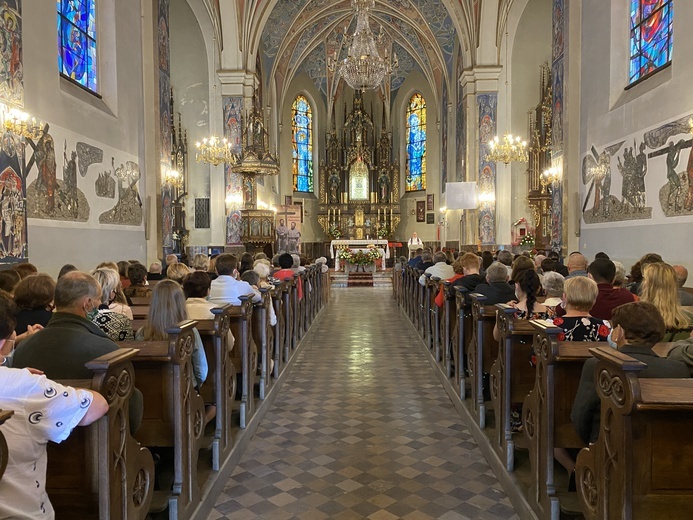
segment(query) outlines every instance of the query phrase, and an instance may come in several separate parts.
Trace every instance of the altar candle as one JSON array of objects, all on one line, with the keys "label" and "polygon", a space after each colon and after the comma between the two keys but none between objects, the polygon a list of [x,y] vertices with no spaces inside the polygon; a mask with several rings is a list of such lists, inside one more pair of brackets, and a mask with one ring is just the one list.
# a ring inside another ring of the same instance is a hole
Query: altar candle
[{"label": "altar candle", "polygon": [[341,209],[339,209],[339,211],[338,216],[340,222],[341,220]]},{"label": "altar candle", "polygon": [[393,219],[393,208],[391,208],[390,213],[390,223],[392,227]]},{"label": "altar candle", "polygon": [[380,221],[380,208],[378,208],[378,215],[377,219],[379,223]]}]

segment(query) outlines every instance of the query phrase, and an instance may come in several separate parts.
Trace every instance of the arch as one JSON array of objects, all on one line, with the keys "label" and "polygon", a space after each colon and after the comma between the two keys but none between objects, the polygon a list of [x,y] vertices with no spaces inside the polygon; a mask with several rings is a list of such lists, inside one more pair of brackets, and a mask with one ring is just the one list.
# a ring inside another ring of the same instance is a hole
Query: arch
[{"label": "arch", "polygon": [[415,92],[409,99],[406,110],[405,124],[406,132],[405,136],[406,142],[405,187],[406,192],[426,190],[426,165],[427,121],[428,112],[425,99],[420,92]]},{"label": "arch", "polygon": [[297,192],[314,193],[313,146],[313,109],[307,97],[299,92],[292,104],[292,157],[293,191]]}]

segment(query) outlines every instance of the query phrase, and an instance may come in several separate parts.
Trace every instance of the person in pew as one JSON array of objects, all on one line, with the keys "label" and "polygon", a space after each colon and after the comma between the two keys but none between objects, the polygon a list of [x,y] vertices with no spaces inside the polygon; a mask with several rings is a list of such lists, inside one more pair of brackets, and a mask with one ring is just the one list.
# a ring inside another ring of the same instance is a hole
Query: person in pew
[{"label": "person in pew", "polygon": [[16,317],[16,326],[15,330],[18,335],[25,333],[30,325],[40,325],[45,328],[53,314],[55,282],[49,275],[42,273],[36,275],[30,276],[20,281],[15,288],[14,299],[18,309]]},{"label": "person in pew", "polygon": [[194,256],[191,264],[191,268],[196,271],[200,271],[207,272],[209,269],[209,257],[205,254],[199,253]]},{"label": "person in pew", "polygon": [[24,262],[18,263],[11,268],[18,273],[22,279],[32,275],[38,274],[38,270],[36,266],[28,262]]},{"label": "person in pew", "polygon": [[545,306],[555,311],[556,307],[562,303],[563,297],[565,278],[560,273],[553,271],[547,271],[541,278],[541,282],[544,294],[546,298],[544,302]]},{"label": "person in pew", "polygon": [[190,319],[198,320],[215,319],[211,309],[218,307],[207,299],[210,292],[211,280],[206,272],[202,271],[194,271],[185,276],[182,286],[186,299],[186,308]]},{"label": "person in pew", "polygon": [[[453,262],[452,267],[455,274],[450,278],[444,281],[452,283],[464,277],[464,269],[461,261],[463,257],[461,255],[458,259]],[[442,307],[444,303],[444,299],[445,287],[441,281],[439,290],[435,298],[435,302],[438,307]]]},{"label": "person in pew", "polygon": [[487,270],[485,279],[487,283],[482,283],[476,286],[475,291],[487,297],[485,305],[494,305],[500,303],[506,303],[515,299],[515,291],[513,286],[508,283],[509,276],[507,268],[505,265],[499,262],[494,262]]},{"label": "person in pew", "polygon": [[[545,320],[553,317],[553,313],[545,306],[537,302],[537,296],[541,287],[541,283],[539,277],[533,268],[530,268],[520,272],[515,283],[515,293],[516,299],[507,303],[516,309],[514,315],[514,319],[523,320]],[[494,326],[493,336],[496,341],[500,340],[500,334],[497,325]]]},{"label": "person in pew", "polygon": [[425,272],[426,270],[434,265],[434,260],[431,252],[427,247],[422,254],[420,260],[414,267],[419,270]]},{"label": "person in pew", "polygon": [[61,268],[58,275],[58,279],[59,279],[63,276],[69,272],[78,271],[77,267],[72,264],[66,264],[61,267]]},{"label": "person in pew", "polygon": [[635,295],[626,289],[616,289],[612,286],[616,275],[616,266],[611,260],[603,258],[597,258],[588,266],[588,276],[597,283],[599,291],[595,304],[591,311],[591,315],[599,319],[610,320],[613,309],[621,305],[635,301]]},{"label": "person in pew", "polygon": [[240,264],[238,268],[239,275],[241,275],[247,271],[252,270],[254,259],[251,253],[246,252],[241,255],[240,260]]},{"label": "person in pew", "polygon": [[[128,306],[124,306],[115,302],[117,289],[120,283],[119,274],[112,269],[104,268],[100,268],[95,270],[92,274],[101,287],[101,302],[98,308],[98,312],[91,317],[91,321],[95,324],[114,341],[128,341],[134,339],[134,332],[132,326],[132,311]],[[123,312],[119,312],[120,308],[129,310],[129,316]],[[117,311],[111,307],[115,303]]]},{"label": "person in pew", "polygon": [[684,266],[680,265],[672,265],[676,275],[677,284],[679,288],[679,294],[680,304],[683,306],[693,306],[693,293],[687,291],[683,289],[687,280],[688,276],[688,270]]},{"label": "person in pew", "polygon": [[[118,264],[111,262],[103,262],[96,266],[96,269],[107,268],[114,270],[119,273],[120,282],[116,290],[116,295],[112,305],[110,307],[111,309],[126,315],[132,320],[132,311],[128,308],[132,306],[132,300],[124,294],[122,276],[120,276],[120,272]],[[128,261],[128,267],[130,264]],[[128,281],[128,287],[129,285],[129,279]]]},{"label": "person in pew", "polygon": [[[258,290],[260,278],[259,274],[255,270],[245,271],[241,277],[241,280],[247,282],[254,290]],[[277,320],[273,305],[269,305],[269,311],[270,325],[275,327]]]},{"label": "person in pew", "polygon": [[[108,405],[103,396],[96,392],[61,385],[49,379],[36,369],[19,369],[0,366],[0,409],[15,411],[12,420],[0,425],[0,431],[6,439],[9,451],[6,470],[0,482],[0,519],[33,519],[37,518],[54,519],[55,513],[45,489],[46,482],[47,456],[46,446],[49,441],[60,443],[67,439],[75,426],[86,426],[94,422],[107,413]],[[0,295],[0,338],[0,365],[4,365],[9,345],[8,339],[14,334],[14,303],[5,295]]]},{"label": "person in pew", "polygon": [[[627,355],[647,364],[647,368],[638,373],[638,378],[689,378],[689,371],[685,364],[673,359],[660,358],[651,348],[663,339],[666,329],[663,317],[653,304],[643,301],[639,301],[622,305],[614,309],[611,322],[612,330],[608,340],[610,345]],[[595,442],[599,435],[601,402],[596,389],[595,374],[596,357],[585,362],[571,413],[571,420],[579,436],[586,444]]]},{"label": "person in pew", "polygon": [[463,276],[453,281],[453,286],[465,287],[469,292],[474,292],[479,284],[483,283],[484,279],[480,273],[479,257],[472,253],[466,253],[458,258],[457,262],[459,262],[463,271]]},{"label": "person in pew", "polygon": [[685,339],[677,342],[667,355],[668,359],[679,361],[685,364],[688,368],[690,372],[690,377],[693,377],[693,331],[689,337]]},{"label": "person in pew", "polygon": [[127,271],[130,284],[129,286],[124,288],[124,294],[128,297],[134,297],[147,298],[151,297],[152,289],[146,286],[147,277],[146,279],[147,272],[146,267],[141,264],[138,263],[134,264],[130,264]]},{"label": "person in pew", "polygon": [[414,256],[406,263],[411,267],[415,267],[422,261],[423,249],[424,248],[417,248],[415,252],[413,254]]},{"label": "person in pew", "polygon": [[[16,368],[33,367],[44,372],[51,379],[90,379],[93,373],[83,365],[98,357],[116,350],[119,346],[89,319],[97,313],[101,300],[101,287],[93,276],[76,270],[67,274],[57,281],[54,299],[56,310],[45,328],[36,332],[18,345],[13,356],[12,366]],[[135,432],[141,423],[143,410],[143,395],[136,387],[130,400],[130,424],[131,432]]]},{"label": "person in pew", "polygon": [[184,264],[179,262],[171,265],[167,268],[166,277],[167,279],[172,280],[181,285],[184,278],[186,276],[190,273],[190,269]]},{"label": "person in pew", "polygon": [[567,268],[569,273],[566,279],[578,276],[587,276],[588,261],[586,257],[579,252],[574,252],[569,255],[567,264]]},{"label": "person in pew", "polygon": [[[135,335],[136,341],[164,341],[169,339],[166,330],[189,318],[187,311],[185,296],[180,284],[172,280],[163,280],[154,287],[152,294],[152,299],[148,315],[147,322]],[[202,340],[197,329],[193,328],[195,342],[192,353],[193,385],[197,390],[206,379],[208,374],[208,364],[205,354]]]},{"label": "person in pew", "polygon": [[[287,253],[284,253],[279,256],[278,262],[281,269],[275,272],[272,276],[282,282],[287,278],[293,278],[294,272],[292,269],[293,263],[293,259],[291,255]],[[301,300],[303,297],[303,289],[301,280],[299,277],[297,284],[298,299]]]},{"label": "person in pew", "polygon": [[598,296],[599,289],[595,281],[584,277],[574,277],[565,280],[563,297],[566,313],[561,317],[556,317],[550,320],[556,326],[562,328],[564,332],[558,335],[558,341],[585,341],[589,342],[606,341],[612,327],[608,321],[594,317],[590,313]]},{"label": "person in pew", "polygon": [[16,271],[11,269],[6,269],[8,270],[0,271],[0,290],[2,290],[13,296],[16,287],[22,279]]},{"label": "person in pew", "polygon": [[510,274],[510,279],[508,283],[515,284],[517,278],[522,271],[532,269],[530,270],[534,270],[534,264],[531,258],[525,256],[519,255],[513,262],[512,266],[512,270]]},{"label": "person in pew", "polygon": [[616,273],[613,282],[613,288],[626,288],[624,287],[626,280],[626,271],[625,267],[622,262],[617,261],[613,261],[616,271]]},{"label": "person in pew", "polygon": [[162,272],[163,268],[161,262],[155,261],[150,264],[147,274],[147,279],[150,281],[158,281],[164,279],[164,276]]},{"label": "person in pew", "polygon": [[[453,267],[447,264],[447,258],[445,252],[439,251],[433,257],[434,264],[426,268],[423,273],[419,278],[419,284],[424,285],[426,284],[426,274],[430,274],[432,277],[436,277],[442,280],[446,280],[453,277],[455,274]],[[476,269],[478,274],[478,259],[475,254]]]},{"label": "person in pew", "polygon": [[264,259],[255,260],[253,270],[258,274],[259,278],[258,287],[261,288],[268,288],[272,286],[272,285],[269,281],[271,270],[268,260]]},{"label": "person in pew", "polygon": [[[130,286],[130,281],[128,277],[128,270],[130,266],[129,262],[125,260],[120,260],[122,261],[117,262],[117,269],[119,273],[121,281],[121,286],[124,290]],[[103,263],[98,265],[97,268],[104,267],[109,267],[108,262]]]},{"label": "person in pew", "polygon": [[650,302],[658,308],[664,320],[666,331],[663,341],[669,342],[687,338],[693,329],[693,316],[681,308],[678,292],[678,285],[673,267],[663,262],[648,263],[644,270],[642,283],[640,289],[640,300]]},{"label": "person in pew", "polygon": [[[211,282],[209,301],[218,304],[222,304],[240,305],[241,302],[239,297],[245,295],[252,295],[253,304],[259,302],[261,298],[259,291],[255,290],[248,284],[235,278],[237,272],[238,258],[232,254],[224,253],[217,257],[216,262],[216,269],[219,276]],[[293,260],[289,254],[288,256],[293,266]],[[292,271],[290,276],[294,276]]]}]

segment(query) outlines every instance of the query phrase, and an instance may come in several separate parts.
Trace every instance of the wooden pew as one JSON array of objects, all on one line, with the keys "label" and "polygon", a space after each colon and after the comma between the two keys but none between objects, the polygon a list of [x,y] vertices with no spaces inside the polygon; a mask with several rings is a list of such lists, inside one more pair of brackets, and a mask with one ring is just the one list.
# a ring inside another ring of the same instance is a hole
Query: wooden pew
[{"label": "wooden pew", "polygon": [[101,393],[110,406],[106,415],[91,425],[83,428],[76,428],[68,439],[59,444],[48,443],[48,462],[46,488],[58,518],[129,519],[144,519],[148,513],[154,490],[154,463],[151,453],[140,445],[130,434],[129,413],[129,400],[135,386],[135,375],[132,361],[139,352],[134,349],[120,349],[90,361],[85,366],[94,373],[92,379],[80,380],[60,380],[61,384],[89,389]]},{"label": "wooden pew", "polygon": [[689,519],[693,510],[693,456],[690,437],[693,430],[693,379],[639,379],[638,375],[647,365],[613,349],[601,347],[590,350],[599,361],[595,369],[597,388],[601,401],[601,429],[597,442],[582,450],[577,457],[576,478],[578,494],[582,510],[587,520],[610,519],[635,520],[678,520]]},{"label": "wooden pew", "polygon": [[233,447],[232,422],[233,403],[236,397],[237,381],[236,369],[233,363],[232,354],[233,348],[229,343],[230,322],[233,306],[228,305],[212,309],[214,320],[198,320],[196,327],[202,339],[209,368],[207,381],[200,387],[200,394],[206,403],[215,403],[216,408],[214,440],[212,444],[212,470],[218,471],[221,464],[226,458]]},{"label": "wooden pew", "polygon": [[[443,282],[443,300],[441,324],[441,330],[442,336],[441,341],[444,351],[442,356],[444,361],[443,371],[448,379],[452,377],[453,373],[453,366],[456,366],[455,346],[459,327],[457,322],[458,312],[456,305],[456,294],[455,289],[449,281]],[[453,384],[459,392],[456,378]]]},{"label": "wooden pew", "polygon": [[260,289],[262,297],[259,303],[254,304],[252,316],[252,336],[259,352],[259,356],[262,360],[259,365],[260,370],[259,385],[259,399],[264,400],[272,383],[272,379],[270,371],[271,362],[269,361],[273,358],[272,329],[270,325],[270,306],[272,305],[271,296],[268,288]]},{"label": "wooden pew", "polygon": [[285,326],[284,335],[285,340],[284,345],[284,362],[288,363],[294,347],[297,343],[297,338],[295,328],[295,321],[294,317],[295,313],[294,301],[298,299],[295,295],[297,291],[296,280],[292,277],[286,277],[284,281],[286,289],[283,293],[284,321]]},{"label": "wooden pew", "polygon": [[425,307],[427,327],[427,333],[426,337],[427,345],[432,352],[436,362],[440,362],[442,357],[441,355],[440,336],[440,315],[438,307],[435,302],[436,297],[440,286],[441,279],[427,274],[426,276],[425,299]]},{"label": "wooden pew", "polygon": [[471,332],[471,314],[467,299],[468,290],[464,287],[448,285],[447,289],[450,299],[454,293],[455,310],[453,331],[452,357],[455,367],[454,382],[454,386],[461,400],[465,400],[467,396],[466,385],[465,362],[464,358]]},{"label": "wooden pew", "polygon": [[500,335],[498,356],[490,371],[490,384],[491,396],[494,408],[496,432],[495,449],[508,471],[514,471],[514,450],[517,442],[524,444],[524,438],[520,433],[513,434],[511,427],[511,409],[514,404],[523,403],[526,396],[532,389],[535,381],[535,370],[529,361],[531,355],[534,329],[528,320],[516,320],[512,317],[516,311],[513,307],[503,304],[497,304],[497,323]]},{"label": "wooden pew", "polygon": [[[137,321],[138,322],[143,321],[141,320],[147,321],[150,308],[149,304],[145,306],[135,306],[131,307],[133,315],[133,322]],[[134,330],[134,324],[133,327]]]},{"label": "wooden pew", "polygon": [[133,302],[132,303],[131,309],[133,307],[148,306],[147,307],[151,305],[151,298],[149,297],[134,297],[134,296],[129,299]]},{"label": "wooden pew", "polygon": [[184,520],[190,517],[200,501],[197,466],[199,450],[202,444],[205,411],[202,397],[198,395],[193,386],[191,357],[194,344],[193,328],[197,322],[188,320],[166,330],[169,336],[168,341],[120,342],[121,348],[138,348],[138,355],[132,359],[137,379],[137,386],[143,393],[145,405],[142,424],[135,437],[146,447],[173,447],[173,484],[170,490],[157,491],[156,504],[168,502],[169,518]]},{"label": "wooden pew", "polygon": [[[7,466],[8,456],[9,455],[7,443],[1,430],[0,431],[0,480]],[[0,426],[10,419],[14,412],[10,410],[0,410]]]},{"label": "wooden pew", "polygon": [[[493,334],[497,310],[496,306],[490,306],[485,304],[487,297],[478,293],[472,293],[468,295],[471,300],[471,338],[467,344],[467,367],[469,376],[472,405],[471,412],[480,428],[486,428],[486,418],[487,406],[484,394],[484,374],[490,374],[493,366],[498,358],[498,350],[499,342],[494,339]],[[496,427],[500,424],[496,421]]]},{"label": "wooden pew", "polygon": [[240,367],[241,380],[240,385],[241,390],[240,417],[240,427],[244,429],[255,409],[254,387],[258,363],[258,356],[257,347],[252,337],[252,317],[253,311],[252,296],[240,296],[241,306],[232,306],[230,313],[230,327],[235,339],[232,359],[235,367]]},{"label": "wooden pew", "polygon": [[274,377],[278,378],[284,367],[284,359],[283,352],[285,344],[286,324],[286,320],[284,310],[284,295],[288,290],[285,282],[274,286],[271,292],[272,304],[274,308],[277,319],[277,323],[274,327],[273,336],[273,341]]},{"label": "wooden pew", "polygon": [[534,320],[530,322],[535,331],[533,347],[536,358],[536,374],[534,387],[525,399],[523,407],[523,430],[528,446],[531,467],[530,504],[540,519],[559,520],[561,501],[565,502],[566,495],[557,492],[554,471],[554,448],[583,448],[584,444],[577,434],[571,422],[570,415],[585,361],[591,357],[589,349],[601,344],[593,342],[574,342],[558,341],[558,336],[564,330],[545,321]]}]

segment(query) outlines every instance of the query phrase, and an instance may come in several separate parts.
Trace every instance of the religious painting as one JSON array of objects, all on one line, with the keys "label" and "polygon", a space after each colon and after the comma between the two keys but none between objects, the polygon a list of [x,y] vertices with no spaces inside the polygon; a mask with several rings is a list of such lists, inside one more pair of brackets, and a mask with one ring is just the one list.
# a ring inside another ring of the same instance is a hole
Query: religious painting
[{"label": "religious painting", "polygon": [[563,105],[564,83],[564,59],[562,57],[554,63],[552,69],[552,128],[551,141],[553,146],[551,155],[555,158],[563,153],[563,144],[564,140],[563,129],[563,120],[564,116]]},{"label": "religious painting", "polygon": [[83,142],[76,142],[76,149],[80,176],[83,178],[87,175],[88,168],[93,164],[99,164],[103,162],[103,151],[102,149]]},{"label": "religious painting", "polygon": [[553,0],[552,23],[553,28],[552,35],[552,59],[555,61],[564,55],[564,37],[565,33],[564,18],[564,0]]},{"label": "religious painting", "polygon": [[630,0],[630,54],[629,83],[633,83],[645,77],[662,68],[671,62],[673,49],[673,0]]},{"label": "religious painting", "polygon": [[[228,164],[224,164],[225,184],[225,202],[227,219],[226,224],[226,244],[229,245],[241,243],[242,232],[241,227],[241,216],[240,211],[243,206],[243,192],[242,177],[238,174],[232,172]],[[242,149],[242,118],[243,98],[239,96],[222,96],[224,136],[231,143],[232,152],[240,153]]]},{"label": "religious painting", "polygon": [[224,136],[230,144],[232,152],[239,153],[242,151],[242,118],[243,98],[239,96],[225,96],[222,98],[224,121]]},{"label": "religious painting", "polygon": [[0,6],[0,54],[2,58],[2,66],[0,70],[0,99],[9,104],[24,107],[24,99],[23,71],[22,16],[22,0],[4,0]]},{"label": "religious painting", "polygon": [[435,214],[433,213],[427,213],[426,216],[426,223],[429,224],[434,224],[435,222]]},{"label": "religious painting", "polygon": [[158,0],[158,48],[159,70],[168,73],[170,69],[170,52],[169,29],[169,10],[170,0]]},{"label": "religious painting", "polygon": [[293,197],[289,195],[286,195],[285,198],[285,204],[286,206],[290,206],[293,205]]},{"label": "religious painting", "polygon": [[300,253],[301,245],[301,233],[302,229],[301,218],[301,207],[296,205],[285,205],[278,206],[276,215],[277,221],[275,228],[276,237],[275,252],[279,254],[284,253]]},{"label": "religious painting", "polygon": [[242,217],[240,209],[227,210],[226,225],[226,245],[241,244],[242,228],[241,230]]},{"label": "religious painting", "polygon": [[127,161],[116,167],[114,159],[112,159],[112,166],[114,169],[114,175],[117,180],[118,196],[118,201],[114,207],[100,215],[99,222],[103,224],[113,224],[139,226],[142,222],[143,216],[142,202],[139,191],[138,185],[141,177],[139,165],[132,161]]},{"label": "religious painting", "polygon": [[[693,215],[693,143],[691,136],[693,121],[692,115],[683,115],[669,122],[639,133],[633,134],[601,148],[593,146],[582,159],[583,188],[585,192],[583,199],[582,213],[585,224],[594,224],[641,220],[662,220],[667,218]],[[658,201],[656,208],[651,202]]]},{"label": "religious painting", "polygon": [[491,245],[495,243],[495,214],[496,164],[485,159],[490,150],[489,144],[496,132],[497,94],[493,93],[477,94],[477,102],[479,114],[479,133],[480,137],[479,154],[479,191],[482,196],[480,204],[479,221],[479,235],[482,245]]},{"label": "religious painting", "polygon": [[426,206],[427,211],[433,211],[434,209],[434,194],[429,194],[427,196],[427,201],[426,199],[427,208]]},{"label": "religious painting", "polygon": [[422,200],[423,201],[416,201],[416,221],[419,222],[425,222],[426,202]]},{"label": "religious painting", "polygon": [[442,143],[441,144],[442,155],[441,168],[441,192],[444,193],[446,189],[446,185],[448,181],[447,163],[448,161],[447,153],[448,143],[448,96],[447,81],[443,79],[443,84],[441,128],[440,130]]},{"label": "religious painting", "polygon": [[359,158],[353,162],[349,171],[349,200],[358,201],[369,201],[369,172],[367,164]]},{"label": "religious painting", "polygon": [[28,259],[26,200],[25,185],[23,173],[24,157],[24,150],[20,138],[10,133],[4,133],[0,153],[0,264],[16,263]]}]

